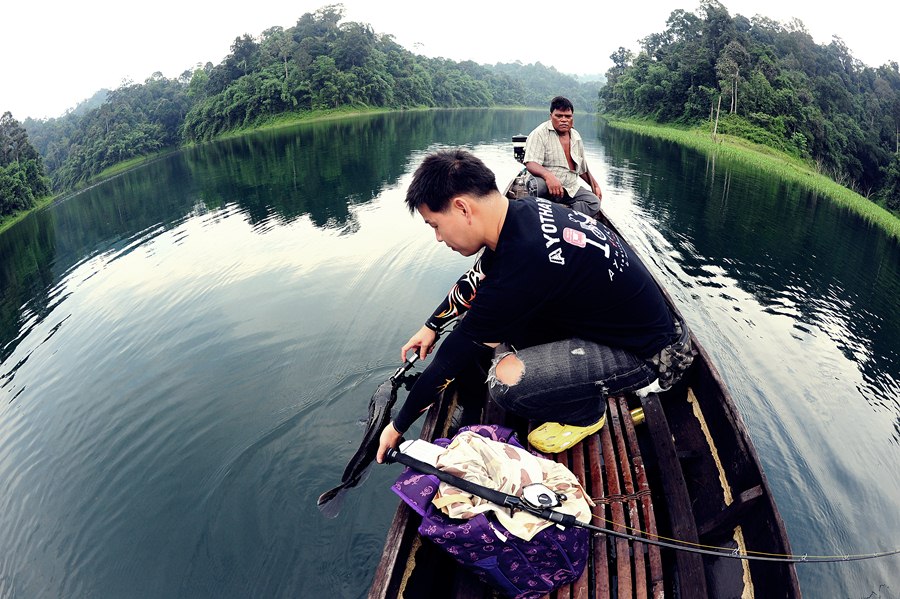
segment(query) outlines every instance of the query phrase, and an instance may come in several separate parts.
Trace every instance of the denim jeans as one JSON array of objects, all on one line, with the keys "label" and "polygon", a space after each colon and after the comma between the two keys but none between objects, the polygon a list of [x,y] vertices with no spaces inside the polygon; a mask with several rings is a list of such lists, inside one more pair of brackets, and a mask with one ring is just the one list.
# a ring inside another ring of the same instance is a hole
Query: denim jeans
[{"label": "denim jeans", "polygon": [[[488,385],[491,398],[505,409],[532,420],[543,422],[550,421],[582,426],[594,423],[604,414],[607,397],[647,386],[657,378],[657,373],[651,364],[627,351],[575,338],[528,347],[517,352],[502,345],[498,348],[488,376]],[[522,362],[524,369],[520,380],[511,386],[496,379],[496,369],[498,362],[511,353]]]}]

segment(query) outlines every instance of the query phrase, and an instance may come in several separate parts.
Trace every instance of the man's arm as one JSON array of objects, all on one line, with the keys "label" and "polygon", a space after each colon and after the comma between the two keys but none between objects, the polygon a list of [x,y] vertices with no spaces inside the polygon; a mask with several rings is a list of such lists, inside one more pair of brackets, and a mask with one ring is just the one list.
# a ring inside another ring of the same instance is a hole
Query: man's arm
[{"label": "man's arm", "polygon": [[401,436],[438,397],[454,379],[460,371],[470,363],[476,360],[489,358],[493,349],[487,345],[473,341],[459,330],[455,329],[448,336],[437,352],[432,363],[420,374],[403,405],[392,422],[388,424],[382,432],[376,461],[381,463],[388,449],[397,445]]},{"label": "man's arm", "polygon": [[534,176],[543,179],[547,185],[549,193],[552,197],[559,198],[563,197],[564,191],[563,187],[559,179],[543,165],[547,159],[546,135],[543,129],[544,125],[534,129],[528,137],[526,141],[525,154],[523,161],[527,170]]},{"label": "man's arm", "polygon": [[[456,283],[442,302],[427,320],[425,326],[430,329],[438,336],[445,332],[449,326],[466,312],[470,307],[476,295],[478,286],[485,277],[485,269],[491,257],[486,255],[487,250],[479,256],[475,263]],[[407,350],[414,345],[409,345],[404,348]]]},{"label": "man's arm", "polygon": [[525,163],[526,168],[534,177],[539,177],[545,181],[547,185],[549,193],[552,197],[563,198],[564,190],[561,182],[556,176],[543,166],[536,162],[530,161]]},{"label": "man's arm", "polygon": [[592,192],[598,197],[598,199],[602,200],[602,190],[599,184],[588,169],[580,176],[590,187]]}]

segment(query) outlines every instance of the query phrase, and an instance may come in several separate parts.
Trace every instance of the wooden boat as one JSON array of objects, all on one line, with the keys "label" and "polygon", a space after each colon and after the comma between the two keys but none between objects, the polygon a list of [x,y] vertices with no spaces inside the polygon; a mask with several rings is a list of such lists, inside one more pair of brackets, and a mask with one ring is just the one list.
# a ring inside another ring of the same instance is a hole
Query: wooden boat
[{"label": "wooden boat", "polygon": [[[780,556],[792,553],[786,531],[745,426],[730,395],[706,351],[692,335],[698,354],[681,381],[673,389],[641,399],[632,395],[609,398],[607,425],[597,433],[563,454],[549,456],[569,466],[596,501],[593,524],[622,532],[643,531],[662,540],[675,539],[704,546],[727,547],[739,553],[757,552]],[[794,599],[801,596],[795,568],[791,563],[750,561],[676,551],[595,532],[588,566],[580,580],[551,594],[555,598],[659,597],[694,598],[757,597]],[[494,596],[493,591],[416,532],[421,518],[401,502],[388,532],[384,549],[368,598],[485,598]],[[483,373],[465,373],[428,412],[420,437],[429,440],[452,436],[459,426],[476,422],[502,423],[515,428],[521,441],[527,438],[529,423],[505,413],[487,398]],[[678,313],[667,292],[662,289],[671,309]],[[508,197],[516,197],[512,182],[506,191]]]}]

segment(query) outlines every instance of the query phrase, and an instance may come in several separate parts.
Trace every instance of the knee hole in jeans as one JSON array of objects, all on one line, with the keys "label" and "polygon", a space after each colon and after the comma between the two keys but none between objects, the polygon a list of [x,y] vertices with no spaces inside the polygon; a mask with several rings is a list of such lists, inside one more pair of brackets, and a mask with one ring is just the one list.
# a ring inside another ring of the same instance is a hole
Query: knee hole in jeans
[{"label": "knee hole in jeans", "polygon": [[519,383],[524,373],[525,367],[524,363],[519,359],[515,353],[511,352],[501,356],[494,362],[490,378],[499,383],[505,386],[512,386]]}]

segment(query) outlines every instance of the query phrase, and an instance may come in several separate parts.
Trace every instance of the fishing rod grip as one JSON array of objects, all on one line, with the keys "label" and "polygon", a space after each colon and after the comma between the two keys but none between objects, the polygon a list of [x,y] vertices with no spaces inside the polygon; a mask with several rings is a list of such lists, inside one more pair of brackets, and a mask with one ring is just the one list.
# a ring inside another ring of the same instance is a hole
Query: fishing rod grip
[{"label": "fishing rod grip", "polygon": [[395,372],[390,378],[393,381],[397,381],[398,378],[406,373],[413,365],[419,358],[418,352],[414,352],[412,357],[406,359],[404,365],[399,368]]},{"label": "fishing rod grip", "polygon": [[529,512],[541,518],[561,525],[565,527],[576,526],[580,526],[584,524],[577,520],[574,515],[556,511],[554,510],[545,508],[541,510],[536,510],[528,509]]},{"label": "fishing rod grip", "polygon": [[392,447],[386,454],[386,461],[391,462],[396,461],[421,473],[435,476],[440,480],[469,493],[487,500],[499,506],[521,509],[523,504],[517,497],[477,484],[439,469],[429,464],[399,451]]}]

